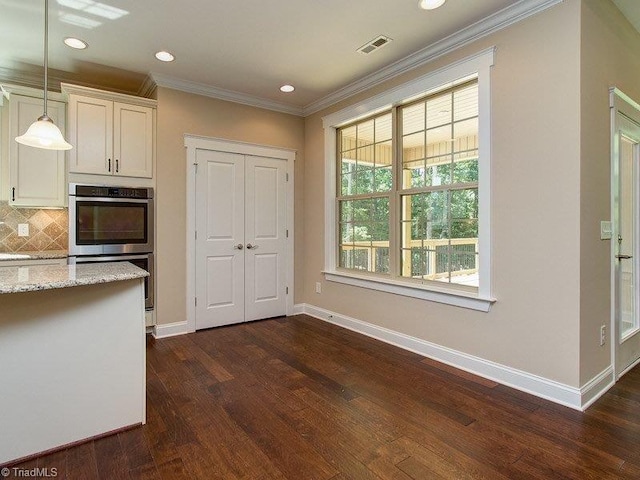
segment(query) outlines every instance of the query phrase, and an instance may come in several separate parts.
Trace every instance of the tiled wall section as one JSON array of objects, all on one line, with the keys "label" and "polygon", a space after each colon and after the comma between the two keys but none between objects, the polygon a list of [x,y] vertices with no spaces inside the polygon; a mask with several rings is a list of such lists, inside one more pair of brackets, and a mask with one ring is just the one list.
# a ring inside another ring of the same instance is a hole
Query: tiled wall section
[{"label": "tiled wall section", "polygon": [[[44,209],[14,208],[6,202],[0,202],[0,252],[4,253],[28,251],[68,250],[68,209]],[[18,224],[29,223],[29,237],[18,237]]]}]

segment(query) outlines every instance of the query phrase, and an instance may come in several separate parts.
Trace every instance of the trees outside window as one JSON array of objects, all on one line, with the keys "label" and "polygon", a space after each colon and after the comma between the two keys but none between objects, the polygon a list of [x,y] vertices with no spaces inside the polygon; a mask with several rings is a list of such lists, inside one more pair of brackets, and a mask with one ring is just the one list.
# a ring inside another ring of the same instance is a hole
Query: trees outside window
[{"label": "trees outside window", "polygon": [[479,176],[478,139],[478,80],[472,80],[338,129],[337,150],[338,266],[347,269],[421,281],[434,281],[478,287],[478,180]]}]

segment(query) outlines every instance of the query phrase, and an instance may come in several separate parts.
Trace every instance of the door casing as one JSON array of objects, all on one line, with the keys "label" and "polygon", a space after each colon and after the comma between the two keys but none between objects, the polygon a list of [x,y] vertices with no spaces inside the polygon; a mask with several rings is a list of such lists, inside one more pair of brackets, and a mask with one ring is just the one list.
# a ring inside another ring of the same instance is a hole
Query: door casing
[{"label": "door casing", "polygon": [[640,123],[640,106],[617,88],[611,88],[610,93],[611,121],[611,221],[613,225],[610,251],[611,265],[611,318],[609,336],[611,351],[611,363],[615,381],[640,362],[640,357],[624,369],[618,366],[618,354],[621,347],[619,341],[618,308],[617,273],[619,266],[616,257],[618,253],[618,215],[619,201],[617,197],[619,188],[619,175],[618,127],[617,116],[621,114],[636,123]]},{"label": "door casing", "polygon": [[296,150],[270,146],[240,142],[216,138],[185,134],[186,160],[187,176],[186,197],[186,248],[187,274],[186,278],[187,312],[187,332],[195,332],[196,326],[195,291],[195,269],[196,189],[197,150],[201,149],[286,160],[287,166],[286,199],[287,251],[285,272],[288,291],[286,303],[286,315],[292,315],[294,311],[294,167],[296,156]]}]

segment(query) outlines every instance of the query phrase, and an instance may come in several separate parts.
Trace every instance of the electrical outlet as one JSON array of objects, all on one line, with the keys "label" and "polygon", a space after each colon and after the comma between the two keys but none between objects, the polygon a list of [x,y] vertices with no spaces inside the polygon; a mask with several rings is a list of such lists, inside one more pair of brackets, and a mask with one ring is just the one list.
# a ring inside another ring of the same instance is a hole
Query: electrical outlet
[{"label": "electrical outlet", "polygon": [[25,237],[29,236],[29,224],[18,224],[18,236],[21,237]]},{"label": "electrical outlet", "polygon": [[317,294],[321,294],[322,292],[322,284],[320,282],[316,282],[315,287],[315,291]]},{"label": "electrical outlet", "polygon": [[606,337],[606,327],[605,325],[601,325],[600,330],[600,346],[604,346],[605,345]]}]

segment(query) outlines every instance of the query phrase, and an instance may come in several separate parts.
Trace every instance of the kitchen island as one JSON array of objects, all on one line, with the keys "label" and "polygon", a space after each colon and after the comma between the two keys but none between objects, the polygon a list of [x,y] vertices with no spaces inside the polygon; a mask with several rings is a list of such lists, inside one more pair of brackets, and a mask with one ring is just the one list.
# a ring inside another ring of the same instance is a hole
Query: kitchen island
[{"label": "kitchen island", "polygon": [[49,265],[0,267],[0,433],[0,465],[119,430],[145,422],[145,367],[144,278],[149,273],[129,263],[110,263],[70,265]]}]

